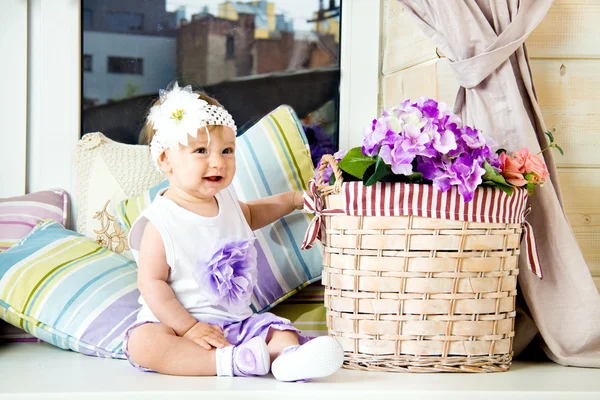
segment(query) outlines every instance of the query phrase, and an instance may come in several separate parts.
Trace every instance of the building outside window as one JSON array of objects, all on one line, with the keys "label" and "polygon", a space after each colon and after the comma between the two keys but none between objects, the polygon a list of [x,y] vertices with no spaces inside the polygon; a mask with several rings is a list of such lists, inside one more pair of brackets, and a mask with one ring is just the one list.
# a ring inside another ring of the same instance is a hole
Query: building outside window
[{"label": "building outside window", "polygon": [[93,59],[92,55],[88,54],[84,54],[82,60],[82,68],[84,72],[92,72],[93,70],[92,64],[93,60]]},{"label": "building outside window", "polygon": [[143,58],[113,57],[108,57],[108,69],[107,67],[109,73],[143,75]]},{"label": "building outside window", "polygon": [[128,32],[138,32],[143,30],[144,26],[144,18],[143,14],[139,13],[131,12],[108,12],[108,24],[110,28],[116,31]]},{"label": "building outside window", "polygon": [[226,60],[234,58],[234,36],[229,34],[226,38]]},{"label": "building outside window", "polygon": [[93,26],[93,13],[91,9],[87,8],[83,8],[82,11],[82,23],[83,29],[91,29]]}]

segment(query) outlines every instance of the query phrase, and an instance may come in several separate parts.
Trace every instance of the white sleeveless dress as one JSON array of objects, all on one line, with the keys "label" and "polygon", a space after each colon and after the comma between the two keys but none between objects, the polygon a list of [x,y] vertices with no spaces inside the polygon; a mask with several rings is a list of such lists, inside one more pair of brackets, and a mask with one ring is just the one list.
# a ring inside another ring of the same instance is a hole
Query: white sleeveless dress
[{"label": "white sleeveless dress", "polygon": [[[173,290],[177,299],[192,316],[198,320],[212,323],[241,321],[253,314],[250,308],[251,295],[256,279],[256,251],[253,244],[254,236],[243,214],[236,195],[231,186],[217,193],[216,197],[219,207],[218,216],[208,218],[200,216],[181,207],[163,195],[166,190],[161,191],[151,205],[145,209],[133,225],[129,235],[129,243],[136,261],[139,262],[139,248],[145,225],[149,221],[157,228],[163,240],[166,256],[166,261],[170,268],[170,274],[167,282]],[[139,301],[142,306],[136,321],[159,322],[141,295]]]}]

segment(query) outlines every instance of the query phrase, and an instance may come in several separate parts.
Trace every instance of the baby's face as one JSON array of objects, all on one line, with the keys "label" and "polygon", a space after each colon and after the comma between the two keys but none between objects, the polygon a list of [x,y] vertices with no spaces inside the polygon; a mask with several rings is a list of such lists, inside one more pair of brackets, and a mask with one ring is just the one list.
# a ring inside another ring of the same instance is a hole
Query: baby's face
[{"label": "baby's face", "polygon": [[223,126],[209,126],[210,140],[204,128],[199,129],[196,139],[188,135],[188,146],[179,145],[177,149],[172,150],[169,158],[172,166],[172,180],[189,194],[201,198],[211,198],[219,191],[230,185],[236,171],[235,156],[235,133],[231,128]]}]

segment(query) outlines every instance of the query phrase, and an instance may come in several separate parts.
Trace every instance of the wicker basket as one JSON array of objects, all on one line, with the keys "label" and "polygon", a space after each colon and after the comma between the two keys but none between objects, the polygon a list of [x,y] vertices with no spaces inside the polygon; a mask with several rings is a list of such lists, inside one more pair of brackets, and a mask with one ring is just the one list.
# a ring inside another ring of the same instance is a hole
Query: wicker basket
[{"label": "wicker basket", "polygon": [[[324,248],[324,265],[323,278],[329,335],[337,338],[345,349],[345,368],[375,371],[443,372],[492,372],[508,370],[512,358],[518,262],[522,223],[475,222],[408,215],[396,216],[378,216],[348,215],[348,189],[332,156],[325,156],[321,164],[321,172],[329,162],[337,178],[334,186],[318,186],[318,192],[325,204],[325,210],[347,210],[342,214],[329,215],[322,213],[325,227],[321,231]],[[512,207],[518,218],[523,217],[526,199]],[[400,189],[415,185],[386,183]],[[358,182],[352,182],[359,191],[368,189]],[[498,189],[481,189],[496,196]]]}]

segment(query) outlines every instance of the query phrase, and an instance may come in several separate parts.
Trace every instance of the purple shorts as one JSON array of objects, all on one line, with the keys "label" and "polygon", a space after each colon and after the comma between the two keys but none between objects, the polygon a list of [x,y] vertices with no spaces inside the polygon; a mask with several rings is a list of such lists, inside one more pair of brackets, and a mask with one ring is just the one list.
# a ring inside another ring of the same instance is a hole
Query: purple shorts
[{"label": "purple shorts", "polygon": [[[232,345],[236,346],[258,336],[266,340],[270,330],[273,329],[283,331],[293,331],[297,333],[299,344],[303,344],[311,339],[296,328],[292,324],[289,320],[277,316],[271,313],[266,312],[261,314],[255,314],[242,321],[229,323],[218,323],[206,322],[212,324],[219,325],[222,329],[226,338]],[[147,323],[157,323],[152,321],[142,321],[136,323],[127,329],[124,340],[123,345],[124,354],[131,364],[135,367],[143,371],[150,372],[156,372],[153,370],[145,368],[139,365],[132,360],[128,351],[128,341],[132,331],[136,328]]]}]

